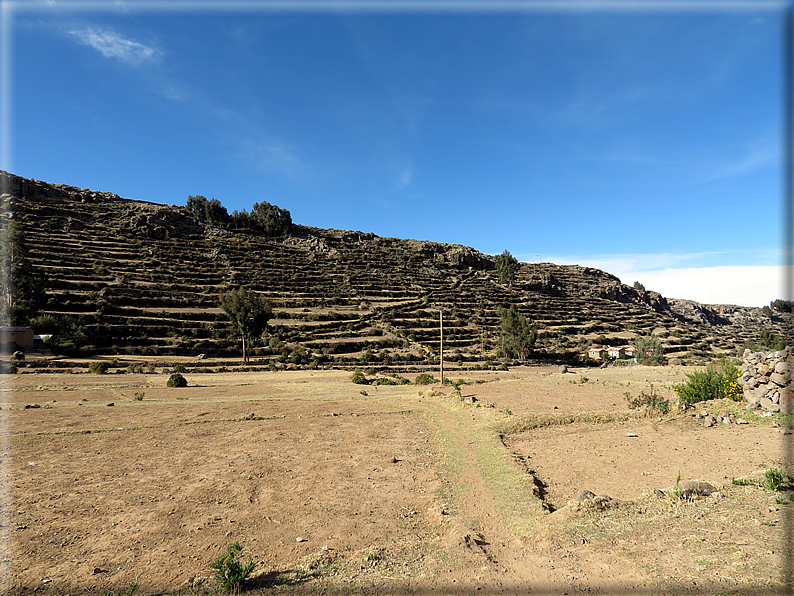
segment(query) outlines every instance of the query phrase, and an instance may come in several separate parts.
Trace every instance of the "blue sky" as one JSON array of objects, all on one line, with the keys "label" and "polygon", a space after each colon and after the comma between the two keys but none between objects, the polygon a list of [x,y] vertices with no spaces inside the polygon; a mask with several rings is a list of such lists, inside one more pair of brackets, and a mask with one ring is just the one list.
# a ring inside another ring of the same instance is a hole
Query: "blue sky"
[{"label": "blue sky", "polygon": [[782,105],[781,24],[785,3],[700,3],[698,10],[678,10],[673,2],[656,3],[653,12],[637,2],[445,3],[289,3],[285,10],[267,2],[50,2],[5,3],[3,18],[3,141],[0,167],[22,176],[116,193],[127,198],[182,205],[192,193],[219,199],[231,212],[264,200],[290,210],[295,223],[468,245],[491,255],[506,249],[523,261],[595,266],[673,298],[762,307],[780,294]]}]

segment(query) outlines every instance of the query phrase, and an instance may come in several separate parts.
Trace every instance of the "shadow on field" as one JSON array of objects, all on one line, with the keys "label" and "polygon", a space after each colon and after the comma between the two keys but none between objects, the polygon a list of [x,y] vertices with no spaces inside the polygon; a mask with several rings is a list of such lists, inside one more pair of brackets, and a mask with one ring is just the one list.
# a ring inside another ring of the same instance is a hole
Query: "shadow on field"
[{"label": "shadow on field", "polygon": [[247,590],[261,590],[294,586],[298,586],[317,577],[314,575],[305,573],[295,569],[277,570],[270,571],[249,579],[246,585]]}]

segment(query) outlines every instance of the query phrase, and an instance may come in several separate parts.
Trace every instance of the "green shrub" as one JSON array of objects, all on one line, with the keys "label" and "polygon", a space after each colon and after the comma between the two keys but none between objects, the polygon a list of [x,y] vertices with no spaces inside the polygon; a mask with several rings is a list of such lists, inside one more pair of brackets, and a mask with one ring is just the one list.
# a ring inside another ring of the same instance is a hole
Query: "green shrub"
[{"label": "green shrub", "polygon": [[420,373],[416,378],[414,382],[417,385],[427,385],[434,384],[438,381],[430,374],[426,373]]},{"label": "green shrub", "polygon": [[94,374],[104,374],[108,371],[109,365],[107,362],[92,362],[89,367],[89,371]]},{"label": "green shrub", "polygon": [[369,381],[363,373],[357,370],[351,377],[351,382],[355,384],[369,384]]},{"label": "green shrub", "polygon": [[669,413],[670,409],[669,405],[669,401],[664,399],[655,392],[653,385],[651,384],[650,393],[641,392],[638,397],[634,398],[627,392],[625,393],[625,397],[628,403],[628,407],[631,409],[639,408],[645,406],[651,409],[656,410],[664,414]]},{"label": "green shrub", "polygon": [[239,559],[242,549],[238,541],[227,546],[227,552],[219,556],[216,560],[211,563],[211,568],[215,569],[215,578],[222,588],[229,592],[237,592],[244,588],[255,565],[254,561],[249,557],[248,563],[244,565],[240,563]]},{"label": "green shrub", "polygon": [[742,390],[736,379],[741,375],[735,365],[724,363],[720,366],[709,365],[705,371],[694,371],[686,375],[688,379],[686,382],[677,384],[673,387],[681,403],[691,404],[703,401],[716,399],[729,398],[735,401],[742,401]]},{"label": "green shrub", "polygon": [[182,375],[178,373],[173,373],[170,377],[167,382],[167,387],[186,387],[188,384],[186,379]]}]

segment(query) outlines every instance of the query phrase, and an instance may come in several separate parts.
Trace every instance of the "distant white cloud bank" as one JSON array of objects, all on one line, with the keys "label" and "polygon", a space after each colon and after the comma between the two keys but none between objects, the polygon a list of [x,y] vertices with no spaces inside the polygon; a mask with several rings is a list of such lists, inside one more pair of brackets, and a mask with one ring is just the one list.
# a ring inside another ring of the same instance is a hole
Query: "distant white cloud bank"
[{"label": "distant white cloud bank", "polygon": [[625,283],[631,284],[639,280],[647,289],[657,291],[668,298],[683,298],[707,304],[729,304],[760,307],[768,305],[775,298],[782,298],[782,279],[783,269],[779,266],[716,266],[658,270],[660,271],[635,271],[629,277],[615,273]]},{"label": "distant white cloud bank", "polygon": [[559,264],[576,264],[600,269],[616,276],[624,283],[631,285],[638,280],[646,289],[659,292],[667,298],[687,299],[706,304],[726,304],[761,307],[778,298],[783,298],[783,267],[776,265],[737,265],[683,266],[686,261],[699,260],[693,255],[661,255],[614,255],[582,257],[544,255],[543,260]]}]

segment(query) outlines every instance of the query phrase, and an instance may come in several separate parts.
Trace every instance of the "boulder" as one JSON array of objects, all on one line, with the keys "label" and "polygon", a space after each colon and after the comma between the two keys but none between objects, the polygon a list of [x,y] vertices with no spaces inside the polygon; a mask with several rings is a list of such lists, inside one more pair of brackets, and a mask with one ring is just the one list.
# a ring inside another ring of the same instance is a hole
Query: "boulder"
[{"label": "boulder", "polygon": [[678,483],[677,488],[681,491],[682,497],[687,498],[695,496],[707,496],[716,491],[716,488],[712,485],[706,482],[694,480],[685,480]]}]

